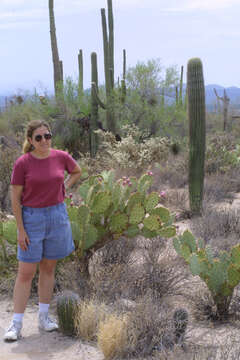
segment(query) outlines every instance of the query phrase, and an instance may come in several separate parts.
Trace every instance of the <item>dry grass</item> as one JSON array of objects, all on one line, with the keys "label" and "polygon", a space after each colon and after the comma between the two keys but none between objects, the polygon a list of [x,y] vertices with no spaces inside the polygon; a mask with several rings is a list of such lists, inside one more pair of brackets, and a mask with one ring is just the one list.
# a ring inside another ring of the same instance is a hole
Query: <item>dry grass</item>
[{"label": "dry grass", "polygon": [[75,316],[74,322],[77,336],[84,340],[89,341],[96,341],[99,324],[107,317],[109,312],[105,304],[97,303],[92,300],[88,301],[83,301],[79,303],[76,311]]},{"label": "dry grass", "polygon": [[192,219],[192,229],[194,233],[197,237],[200,237],[207,243],[213,242],[214,239],[222,238],[222,240],[218,242],[217,246],[217,250],[228,250],[239,241],[240,229],[240,210],[235,208],[224,207],[220,209],[209,205],[210,206],[203,211],[202,217]]},{"label": "dry grass", "polygon": [[172,314],[171,310],[167,304],[162,304],[158,302],[153,302],[151,298],[145,296],[136,306],[134,310],[128,316],[128,329],[127,327],[128,341],[127,345],[124,351],[124,358],[129,358],[132,356],[136,357],[143,356],[151,356],[155,353],[163,352],[174,347],[174,325],[172,319]]},{"label": "dry grass", "polygon": [[97,342],[99,347],[103,353],[106,359],[111,359],[119,357],[123,354],[128,342],[127,330],[127,326],[128,320],[127,316],[123,314],[124,315],[111,314],[104,320],[99,322],[99,328],[97,336]]}]

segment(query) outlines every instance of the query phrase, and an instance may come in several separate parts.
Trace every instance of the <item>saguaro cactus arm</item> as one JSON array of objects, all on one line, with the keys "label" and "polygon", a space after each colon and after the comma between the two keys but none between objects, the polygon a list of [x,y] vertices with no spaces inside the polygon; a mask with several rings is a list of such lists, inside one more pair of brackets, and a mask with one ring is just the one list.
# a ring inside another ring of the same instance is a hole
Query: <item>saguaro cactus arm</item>
[{"label": "saguaro cactus arm", "polygon": [[95,82],[92,82],[92,85],[93,95],[95,98],[99,106],[105,110],[106,110],[106,106],[101,100],[98,95],[97,87]]}]

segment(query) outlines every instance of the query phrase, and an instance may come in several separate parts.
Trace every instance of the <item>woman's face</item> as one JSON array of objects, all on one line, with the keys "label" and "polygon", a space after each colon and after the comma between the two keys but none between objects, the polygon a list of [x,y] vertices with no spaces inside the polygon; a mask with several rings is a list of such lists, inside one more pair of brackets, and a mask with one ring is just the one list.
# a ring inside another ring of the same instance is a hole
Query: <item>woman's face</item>
[{"label": "woman's face", "polygon": [[44,152],[48,152],[51,146],[51,134],[47,127],[43,126],[42,126],[33,131],[32,138],[28,138],[29,142],[34,146],[35,151]]}]

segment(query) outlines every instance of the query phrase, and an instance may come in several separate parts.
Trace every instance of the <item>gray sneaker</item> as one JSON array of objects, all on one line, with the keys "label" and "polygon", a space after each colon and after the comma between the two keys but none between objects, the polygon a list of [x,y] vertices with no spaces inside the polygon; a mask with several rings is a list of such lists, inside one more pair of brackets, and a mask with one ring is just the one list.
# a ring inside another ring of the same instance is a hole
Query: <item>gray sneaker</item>
[{"label": "gray sneaker", "polygon": [[39,329],[49,332],[53,331],[58,329],[58,325],[57,324],[54,320],[49,317],[48,313],[42,312],[40,312],[39,315],[38,319],[39,321]]},{"label": "gray sneaker", "polygon": [[21,336],[22,322],[14,321],[13,320],[6,332],[3,339],[6,341],[15,341],[22,337]]}]

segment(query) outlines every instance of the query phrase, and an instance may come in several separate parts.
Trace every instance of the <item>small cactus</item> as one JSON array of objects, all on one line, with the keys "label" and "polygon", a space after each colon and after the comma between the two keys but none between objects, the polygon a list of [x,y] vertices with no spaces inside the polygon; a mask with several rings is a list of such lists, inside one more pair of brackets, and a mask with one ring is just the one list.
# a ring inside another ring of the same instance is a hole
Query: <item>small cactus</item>
[{"label": "small cactus", "polygon": [[70,336],[72,336],[76,334],[75,330],[74,321],[75,314],[76,310],[79,300],[79,296],[76,294],[72,292],[67,292],[58,296],[57,301],[57,313],[60,332],[61,330],[63,334]]}]

